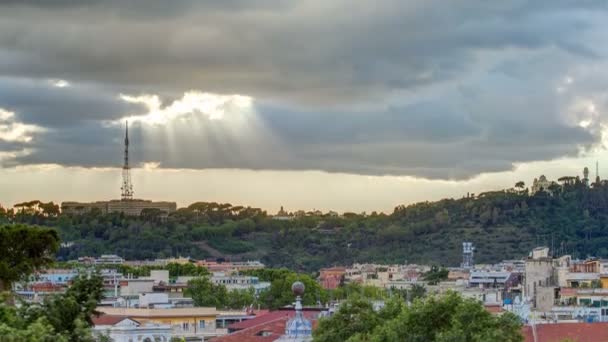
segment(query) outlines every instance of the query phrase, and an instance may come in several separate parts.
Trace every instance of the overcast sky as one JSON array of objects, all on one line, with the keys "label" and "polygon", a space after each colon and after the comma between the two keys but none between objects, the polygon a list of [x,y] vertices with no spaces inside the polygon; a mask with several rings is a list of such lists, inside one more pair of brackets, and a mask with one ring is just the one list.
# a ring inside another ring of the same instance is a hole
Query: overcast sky
[{"label": "overcast sky", "polygon": [[0,1],[0,202],[6,207],[23,200],[101,200],[119,197],[124,122],[129,119],[135,197],[176,201],[182,206],[194,201],[220,201],[261,207],[274,211],[282,204],[289,210],[318,208],[345,211],[390,211],[395,205],[508,187],[521,178],[528,184],[542,173],[550,177],[581,174],[585,165],[594,171],[595,159],[600,161],[600,175],[608,176],[608,156],[605,145],[608,99],[608,3],[604,1],[521,0],[501,1],[467,0],[384,0],[357,2],[342,0],[226,0],[220,1],[103,0]]}]

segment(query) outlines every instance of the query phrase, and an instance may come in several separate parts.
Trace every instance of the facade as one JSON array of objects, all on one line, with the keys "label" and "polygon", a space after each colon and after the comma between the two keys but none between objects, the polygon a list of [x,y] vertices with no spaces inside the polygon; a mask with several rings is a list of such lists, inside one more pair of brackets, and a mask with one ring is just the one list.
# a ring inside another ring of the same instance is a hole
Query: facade
[{"label": "facade", "polygon": [[531,193],[534,194],[540,191],[550,192],[549,188],[552,184],[556,184],[555,182],[547,180],[547,178],[543,175],[542,175],[537,179],[535,178],[531,187]]},{"label": "facade", "polygon": [[[210,281],[216,285],[220,285],[225,286],[228,291],[239,290],[245,290],[254,289],[255,293],[258,294],[271,287],[271,282],[260,282],[258,277],[252,276],[228,275],[222,272],[216,272],[210,277]],[[178,285],[187,284],[191,280],[197,277],[194,276],[181,276],[177,278],[176,283],[171,285]]]},{"label": "facade", "polygon": [[75,270],[65,269],[48,269],[38,274],[38,279],[39,277],[40,282],[46,282],[54,284],[60,284],[65,285],[79,274]]},{"label": "facade", "polygon": [[511,272],[484,271],[472,270],[469,279],[469,285],[475,287],[483,288],[487,288],[508,287],[509,279],[511,279]]},{"label": "facade", "polygon": [[125,296],[137,296],[141,293],[148,293],[153,292],[154,283],[154,279],[123,279],[119,281],[120,289],[120,295],[124,297]]},{"label": "facade", "polygon": [[217,312],[215,308],[202,307],[190,308],[166,308],[168,309],[156,308],[152,309],[136,308],[98,307],[96,310],[105,314],[115,316],[126,316],[142,324],[150,323],[169,326],[173,337],[182,337],[189,341],[201,341],[218,335],[216,331],[216,324]]},{"label": "facade", "polygon": [[250,270],[262,269],[265,268],[265,265],[259,261],[251,261],[229,262],[221,262],[204,260],[196,261],[196,265],[207,268],[211,272],[217,272],[232,273]]},{"label": "facade", "polygon": [[[553,258],[549,257],[549,249],[545,247],[540,247],[533,250],[530,257],[526,259],[524,279],[524,296],[526,297],[532,302],[533,308],[537,308],[541,304],[537,302],[537,295],[542,292],[544,300],[548,292],[548,291],[542,288],[549,288],[552,293],[557,285]],[[545,302],[542,306],[546,306]]]},{"label": "facade", "polygon": [[139,216],[144,209],[154,209],[159,210],[166,215],[176,211],[178,205],[174,202],[154,202],[149,200],[133,199],[128,200],[117,200],[93,202],[88,203],[76,202],[63,202],[61,205],[62,212],[67,214],[78,215],[86,213],[96,209],[100,211],[100,213],[104,214],[121,212],[130,216]]},{"label": "facade", "polygon": [[331,268],[325,268],[320,270],[319,281],[322,287],[326,289],[334,289],[338,287],[344,280],[346,272],[346,267],[333,267]]},{"label": "facade", "polygon": [[132,342],[136,341],[149,342],[169,342],[171,339],[171,326],[164,324],[149,323],[143,324],[133,319],[123,316],[117,316],[103,315],[99,317],[93,317],[93,331],[95,335],[104,335],[109,337],[112,342]]}]

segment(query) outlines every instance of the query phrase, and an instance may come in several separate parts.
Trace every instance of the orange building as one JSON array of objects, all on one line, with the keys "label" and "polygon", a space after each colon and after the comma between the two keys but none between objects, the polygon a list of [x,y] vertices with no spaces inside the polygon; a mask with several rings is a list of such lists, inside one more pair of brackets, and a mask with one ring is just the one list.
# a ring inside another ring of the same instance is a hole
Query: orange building
[{"label": "orange building", "polygon": [[346,267],[333,267],[331,268],[320,269],[320,274],[319,281],[322,287],[326,289],[334,289],[338,287],[342,282],[346,273]]}]

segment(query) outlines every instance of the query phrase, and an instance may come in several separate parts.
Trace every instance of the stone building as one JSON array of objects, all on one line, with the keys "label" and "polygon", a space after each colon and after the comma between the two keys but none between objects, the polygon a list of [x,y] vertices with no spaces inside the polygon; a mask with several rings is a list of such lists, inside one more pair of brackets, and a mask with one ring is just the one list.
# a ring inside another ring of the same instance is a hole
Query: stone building
[{"label": "stone building", "polygon": [[557,285],[555,268],[553,259],[549,254],[549,249],[546,247],[537,247],[532,252],[529,258],[525,260],[524,291],[524,296],[532,303],[532,307],[536,309],[550,309],[553,305],[555,297],[555,289]]},{"label": "stone building", "polygon": [[101,214],[120,212],[130,216],[140,216],[143,210],[148,209],[159,210],[164,216],[177,210],[177,204],[174,202],[155,202],[148,200],[134,199],[132,200],[119,200],[103,201],[83,203],[84,202],[63,202],[61,205],[62,212],[68,214],[77,215],[86,213],[96,209],[100,211]]}]

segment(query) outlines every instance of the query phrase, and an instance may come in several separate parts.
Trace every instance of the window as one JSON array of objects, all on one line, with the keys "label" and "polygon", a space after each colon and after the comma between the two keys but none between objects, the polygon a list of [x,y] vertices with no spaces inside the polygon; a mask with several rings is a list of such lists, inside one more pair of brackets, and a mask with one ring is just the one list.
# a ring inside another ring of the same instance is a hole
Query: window
[{"label": "window", "polygon": [[199,320],[199,329],[205,329],[205,320]]},{"label": "window", "polygon": [[182,325],[182,330],[188,331],[189,329],[189,323],[187,322],[183,322]]}]

